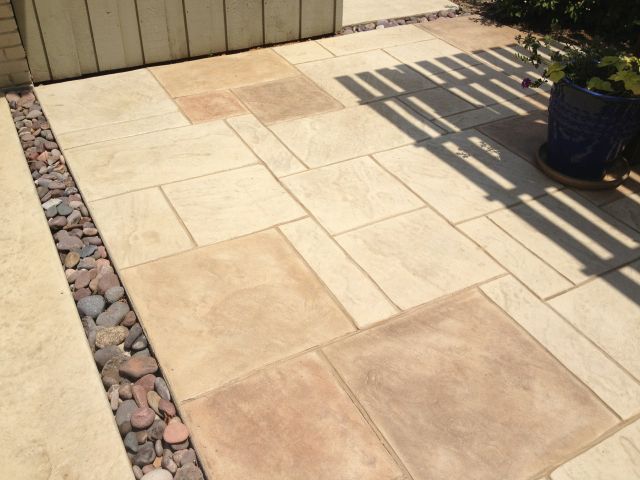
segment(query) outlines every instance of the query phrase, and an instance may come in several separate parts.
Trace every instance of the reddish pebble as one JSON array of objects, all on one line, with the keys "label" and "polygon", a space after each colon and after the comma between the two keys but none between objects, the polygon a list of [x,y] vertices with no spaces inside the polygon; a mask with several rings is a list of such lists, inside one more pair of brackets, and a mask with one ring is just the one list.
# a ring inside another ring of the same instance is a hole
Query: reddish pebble
[{"label": "reddish pebble", "polygon": [[163,436],[164,441],[170,444],[178,444],[186,441],[189,436],[189,432],[187,427],[182,423],[176,422],[168,424],[164,431]]},{"label": "reddish pebble", "polygon": [[153,464],[148,464],[150,465],[147,465],[142,468],[142,472],[145,474],[150,472],[156,469]]},{"label": "reddish pebble", "polygon": [[140,385],[134,385],[132,388],[132,396],[135,401],[139,407],[148,407],[147,396],[147,390],[144,386]]},{"label": "reddish pebble", "polygon": [[129,311],[125,316],[122,322],[120,324],[129,328],[133,326],[137,320],[137,318],[135,312],[131,311]]},{"label": "reddish pebble", "polygon": [[158,369],[158,365],[155,359],[151,357],[146,357],[140,356],[138,357],[132,357],[120,366],[120,374],[130,378],[137,379],[147,374],[155,373]]},{"label": "reddish pebble", "polygon": [[152,374],[148,374],[141,377],[137,382],[136,380],[135,385],[140,385],[144,387],[147,391],[150,391],[154,389],[155,382],[156,380],[156,376]]},{"label": "reddish pebble", "polygon": [[132,414],[130,422],[132,426],[137,429],[143,429],[147,428],[152,425],[155,418],[155,413],[150,408],[146,407],[142,407],[135,410]]},{"label": "reddish pebble", "polygon": [[170,417],[174,417],[176,414],[176,409],[173,403],[164,399],[160,399],[159,403],[158,404],[158,408],[160,412],[165,414]]}]

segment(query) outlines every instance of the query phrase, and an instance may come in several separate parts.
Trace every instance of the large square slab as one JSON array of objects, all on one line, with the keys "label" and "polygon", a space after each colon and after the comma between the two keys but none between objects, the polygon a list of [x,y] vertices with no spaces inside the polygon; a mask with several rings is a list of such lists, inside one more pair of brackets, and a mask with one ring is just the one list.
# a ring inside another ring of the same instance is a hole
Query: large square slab
[{"label": "large square slab", "polygon": [[434,83],[381,50],[372,51],[297,65],[301,71],[346,106],[354,106],[374,100],[386,98],[406,93],[433,87]]},{"label": "large square slab", "polygon": [[470,291],[413,312],[404,319],[386,324],[325,348],[327,356],[416,480],[445,480],[458,479],[493,480],[497,479],[526,480],[590,442],[619,421],[596,397],[497,307],[476,291]]},{"label": "large square slab", "polygon": [[[154,116],[170,114],[179,110],[161,86],[146,68],[132,71],[40,86],[36,90],[39,99],[55,133],[58,134],[95,127],[138,120]],[[145,128],[143,124],[132,126],[137,131]]]},{"label": "large square slab", "polygon": [[195,250],[122,271],[125,284],[165,373],[177,399],[181,402],[247,374],[253,370],[352,331],[354,327],[315,276],[281,234],[274,229],[224,243]]},{"label": "large square slab", "polygon": [[269,49],[259,49],[246,52],[154,67],[150,70],[167,90],[171,96],[176,97],[204,93],[219,89],[226,89],[299,75],[298,71],[279,55]]},{"label": "large square slab", "polygon": [[634,194],[615,201],[604,206],[603,209],[618,219],[640,232],[640,194]]},{"label": "large square slab", "polygon": [[317,167],[412,143],[416,141],[439,136],[442,131],[397,100],[389,100],[366,105],[277,124],[270,128],[307,166]]},{"label": "large square slab", "polygon": [[474,106],[457,96],[442,88],[432,88],[425,90],[407,94],[400,97],[401,101],[428,119],[433,119],[445,117],[476,108]]},{"label": "large square slab", "polygon": [[338,236],[337,240],[399,307],[407,309],[492,278],[504,272],[492,259],[435,213],[427,208],[384,221]]},{"label": "large square slab", "polygon": [[[640,260],[629,265],[590,282],[551,300],[550,304],[581,331],[636,377],[640,378],[640,311]],[[640,257],[640,250],[636,256]]]},{"label": "large square slab", "polygon": [[331,52],[336,55],[344,55],[416,42],[435,38],[431,34],[413,25],[408,25],[363,32],[357,34],[337,36],[318,40],[318,43]]},{"label": "large square slab", "polygon": [[168,198],[198,244],[203,245],[214,243],[268,228],[275,225],[304,217],[306,213],[300,206],[281,186],[263,165],[249,167],[162,186]]},{"label": "large square slab", "polygon": [[332,235],[377,221],[396,214],[422,207],[424,203],[377,164],[368,156],[305,172],[282,179],[290,190],[328,230]]},{"label": "large square slab", "polygon": [[444,136],[421,143],[377,154],[375,158],[387,169],[399,178],[450,221],[457,222],[476,217],[513,204],[530,199],[556,189],[557,185],[550,181],[533,166],[508,150],[476,131],[471,130]]},{"label": "large square slab", "polygon": [[395,480],[401,477],[400,471],[351,400],[338,384],[329,367],[315,352],[267,369],[239,382],[183,405],[187,421],[196,428],[192,430],[196,446],[202,444],[202,458],[208,471],[217,478],[228,480],[296,480],[303,479],[326,480]]},{"label": "large square slab", "polygon": [[299,76],[240,88],[233,90],[236,94],[253,113],[258,118],[267,124],[321,113],[342,108],[342,105],[304,76]]},{"label": "large square slab", "polygon": [[633,230],[602,211],[597,209],[589,202],[571,191],[562,191],[518,206],[491,214],[490,218],[504,230],[571,281],[579,283],[640,257],[640,233]]},{"label": "large square slab", "polygon": [[548,129],[548,114],[544,111],[538,111],[523,116],[502,120],[485,125],[478,128],[479,131],[508,148],[510,150],[531,163],[534,163],[538,151],[541,145],[546,142]]},{"label": "large square slab", "polygon": [[125,268],[189,249],[194,246],[187,232],[159,188],[153,188],[121,195],[89,203],[92,216],[101,233],[106,245],[118,268]]},{"label": "large square slab", "polygon": [[257,163],[258,159],[222,120],[210,123],[189,126],[162,131],[75,148],[66,151],[66,157],[81,188],[84,196],[90,201],[131,191]]},{"label": "large square slab", "polygon": [[480,63],[480,60],[469,54],[439,39],[433,39],[420,42],[388,48],[384,50],[406,65],[408,65],[419,72],[427,76],[451,70],[455,70],[468,67]]}]

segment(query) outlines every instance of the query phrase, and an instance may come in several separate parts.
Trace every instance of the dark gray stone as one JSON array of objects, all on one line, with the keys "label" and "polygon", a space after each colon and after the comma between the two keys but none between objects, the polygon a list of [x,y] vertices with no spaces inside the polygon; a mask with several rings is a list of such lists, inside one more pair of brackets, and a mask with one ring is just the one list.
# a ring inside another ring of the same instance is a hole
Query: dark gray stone
[{"label": "dark gray stone", "polygon": [[105,305],[105,300],[102,296],[98,295],[90,295],[92,296],[85,297],[78,301],[77,307],[81,315],[89,316],[95,319],[100,315],[104,309]]}]

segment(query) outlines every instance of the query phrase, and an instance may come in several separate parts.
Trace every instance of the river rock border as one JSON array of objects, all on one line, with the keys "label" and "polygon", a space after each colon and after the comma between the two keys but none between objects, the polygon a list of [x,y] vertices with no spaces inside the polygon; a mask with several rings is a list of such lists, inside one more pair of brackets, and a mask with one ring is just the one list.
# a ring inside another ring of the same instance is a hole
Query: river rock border
[{"label": "river rock border", "polygon": [[462,14],[464,12],[458,7],[447,9],[435,12],[396,18],[386,19],[345,26],[336,35],[345,35],[359,32],[396,27],[402,25],[425,23],[435,21],[439,19],[453,18]]},{"label": "river rock border", "polygon": [[62,265],[107,395],[108,400],[137,480],[204,480],[204,475],[189,439],[189,431],[179,418],[169,390],[143,330],[133,310],[84,201],[71,175],[41,107],[33,91],[25,90],[18,92],[8,92],[6,96],[41,204],[57,248]]}]

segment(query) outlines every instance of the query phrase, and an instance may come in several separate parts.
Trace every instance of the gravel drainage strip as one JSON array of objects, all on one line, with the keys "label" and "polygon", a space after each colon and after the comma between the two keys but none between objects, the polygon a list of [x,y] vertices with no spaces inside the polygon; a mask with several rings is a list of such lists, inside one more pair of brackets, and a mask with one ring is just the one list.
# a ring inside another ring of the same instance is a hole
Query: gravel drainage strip
[{"label": "gravel drainage strip", "polygon": [[153,480],[204,480],[194,448],[190,448],[189,431],[179,418],[169,390],[141,325],[131,307],[121,283],[80,193],[67,167],[45,116],[33,90],[9,92],[6,96],[41,204],[55,242],[79,314],[112,410],[136,479]]},{"label": "gravel drainage strip", "polygon": [[424,23],[435,21],[439,19],[453,18],[462,14],[461,8],[452,8],[443,10],[436,12],[404,17],[385,19],[346,26],[339,31],[336,35],[345,35],[354,33],[394,27],[404,25]]}]

